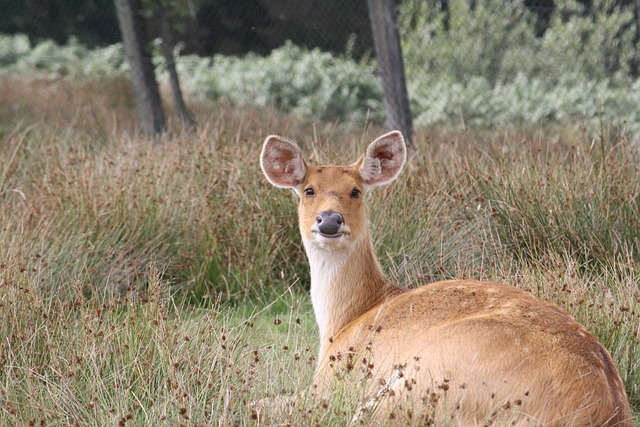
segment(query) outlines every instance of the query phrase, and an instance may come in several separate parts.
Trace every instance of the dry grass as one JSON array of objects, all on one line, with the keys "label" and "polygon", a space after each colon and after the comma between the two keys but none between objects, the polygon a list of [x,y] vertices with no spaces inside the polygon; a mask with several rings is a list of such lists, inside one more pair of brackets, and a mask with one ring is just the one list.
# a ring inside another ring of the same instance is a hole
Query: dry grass
[{"label": "dry grass", "polygon": [[[234,110],[227,105],[193,105],[200,126],[196,135],[174,131],[157,144],[137,137],[128,84],[121,80],[102,82],[27,82],[5,78],[0,81],[0,135],[4,149],[0,153],[0,308],[6,313],[0,326],[0,424],[112,425],[117,424],[251,424],[258,415],[248,403],[265,397],[302,392],[309,384],[314,364],[316,331],[305,291],[309,275],[297,232],[294,196],[271,188],[260,175],[257,158],[263,137],[274,132],[299,140],[313,162],[351,162],[380,130],[370,126],[357,131],[337,124],[317,124],[270,110]],[[471,277],[496,280],[528,290],[565,308],[604,342],[617,362],[633,405],[640,405],[640,279],[637,224],[640,181],[638,148],[631,142],[596,138],[577,128],[477,132],[433,128],[417,132],[417,148],[406,173],[394,184],[370,196],[371,225],[381,259],[390,276],[409,287],[446,277]],[[334,400],[295,408],[286,421],[292,424],[345,423],[359,404],[340,392]],[[267,412],[259,422],[283,421]]]}]

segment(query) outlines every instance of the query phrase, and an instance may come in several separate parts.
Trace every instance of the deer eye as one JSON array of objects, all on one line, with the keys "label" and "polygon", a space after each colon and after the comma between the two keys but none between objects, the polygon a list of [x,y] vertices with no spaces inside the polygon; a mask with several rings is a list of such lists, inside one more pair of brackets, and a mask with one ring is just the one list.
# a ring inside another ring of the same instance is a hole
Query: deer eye
[{"label": "deer eye", "polygon": [[351,193],[351,197],[352,199],[356,199],[360,196],[361,192],[358,188],[354,188]]},{"label": "deer eye", "polygon": [[316,194],[315,193],[313,189],[314,188],[309,187],[304,190],[305,195],[308,197],[312,197]]}]

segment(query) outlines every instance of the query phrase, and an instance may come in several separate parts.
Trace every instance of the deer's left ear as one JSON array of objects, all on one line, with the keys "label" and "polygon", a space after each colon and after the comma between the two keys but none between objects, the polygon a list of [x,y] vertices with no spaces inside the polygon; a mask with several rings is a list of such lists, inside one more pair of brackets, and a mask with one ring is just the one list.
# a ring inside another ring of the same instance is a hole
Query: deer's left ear
[{"label": "deer's left ear", "polygon": [[403,137],[400,131],[393,131],[379,137],[370,144],[365,153],[356,163],[362,179],[365,184],[370,186],[385,185],[396,179],[402,170],[406,160],[406,146]]}]

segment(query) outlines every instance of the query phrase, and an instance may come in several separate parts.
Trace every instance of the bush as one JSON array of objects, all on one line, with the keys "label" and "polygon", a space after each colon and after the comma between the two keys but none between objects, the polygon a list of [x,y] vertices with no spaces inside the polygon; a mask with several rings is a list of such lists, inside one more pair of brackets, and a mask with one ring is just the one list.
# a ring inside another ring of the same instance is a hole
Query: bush
[{"label": "bush", "polygon": [[634,107],[640,100],[636,89],[640,84],[640,79],[632,85],[631,89],[612,86],[608,81],[582,80],[568,77],[548,88],[542,80],[529,78],[523,74],[519,74],[512,82],[492,85],[483,77],[476,77],[465,83],[448,83],[436,80],[410,81],[409,88],[416,126],[425,126],[437,123],[462,123],[466,126],[493,128],[517,127],[521,125],[531,125],[578,122],[588,126],[592,133],[604,132],[604,126],[619,134],[638,134],[640,130],[640,112]]},{"label": "bush", "polygon": [[640,117],[636,112],[637,98],[635,89],[638,85],[631,72],[634,64],[640,63],[640,54],[636,39],[636,22],[632,7],[613,6],[606,0],[594,1],[590,8],[573,0],[568,0],[556,5],[547,29],[541,37],[536,36],[536,17],[520,2],[505,2],[493,0],[472,3],[461,0],[448,1],[448,11],[440,10],[430,2],[411,0],[401,4],[399,17],[410,96],[417,126],[439,123],[459,123],[484,127],[501,127],[512,125],[585,121],[594,131],[605,124],[624,132],[639,133]]},{"label": "bush", "polygon": [[[358,63],[348,58],[336,57],[319,49],[309,50],[287,43],[266,57],[250,54],[242,58],[218,55],[213,58],[201,58],[194,56],[178,57],[178,68],[185,91],[193,96],[203,99],[227,100],[238,106],[275,106],[284,112],[330,120],[342,119],[361,123],[367,119],[377,120],[382,118],[382,95],[371,65],[366,61]],[[5,71],[43,78],[113,76],[127,71],[126,57],[121,44],[93,50],[86,49],[73,39],[65,46],[59,46],[51,41],[41,42],[31,47],[26,36],[0,36],[0,63]],[[163,61],[157,54],[154,59],[160,80],[166,81],[167,76]]]},{"label": "bush", "polygon": [[31,47],[29,39],[26,35],[19,34],[14,36],[6,36],[0,35],[0,66],[5,67],[16,63],[20,58],[29,54]]},{"label": "bush", "polygon": [[336,57],[316,49],[308,51],[289,42],[266,57],[251,54],[242,58],[217,56],[203,66],[200,59],[192,57],[180,58],[179,68],[185,87],[191,93],[215,99],[225,99],[239,105],[251,105],[262,106],[273,105],[286,112],[332,120],[342,118],[362,122],[367,117],[378,119],[381,113],[381,90],[370,66],[365,63],[358,64],[350,59]]},{"label": "bush", "polygon": [[426,77],[446,83],[468,83],[478,77],[482,77],[493,83],[503,79],[504,67],[501,61],[524,48],[529,49],[534,46],[535,38],[530,25],[531,16],[520,2],[502,2],[495,0],[476,2],[473,8],[469,1],[459,0],[449,1],[449,13],[438,9],[429,2],[416,0],[405,2],[401,5],[398,18],[403,50],[408,78],[418,80]]},{"label": "bush", "polygon": [[472,3],[464,0],[448,0],[448,11],[440,10],[429,2],[411,0],[401,3],[399,18],[406,68],[410,80],[428,79],[450,83],[466,84],[478,76],[486,79],[491,85],[511,83],[521,74],[541,82],[548,88],[569,78],[575,81],[605,80],[620,85],[631,84],[631,67],[640,60],[636,39],[636,23],[633,7],[613,6],[606,0],[595,0],[590,7],[573,0],[560,1],[554,8],[548,26],[541,37],[536,36],[536,16],[524,6],[524,2],[507,2],[492,0]]}]

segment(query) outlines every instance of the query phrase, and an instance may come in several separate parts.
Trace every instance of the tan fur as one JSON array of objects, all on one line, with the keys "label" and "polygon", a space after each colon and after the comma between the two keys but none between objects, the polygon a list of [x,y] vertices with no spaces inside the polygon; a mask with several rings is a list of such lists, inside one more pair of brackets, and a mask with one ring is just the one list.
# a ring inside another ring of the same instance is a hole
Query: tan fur
[{"label": "tan fur", "polygon": [[[466,280],[442,281],[409,291],[400,289],[385,278],[376,257],[368,227],[363,195],[370,186],[387,184],[398,175],[405,161],[404,142],[400,133],[392,132],[375,140],[361,159],[349,166],[307,166],[302,159],[300,150],[293,142],[273,136],[266,139],[261,160],[263,171],[274,185],[293,188],[300,197],[299,210],[300,231],[311,266],[311,295],[321,335],[320,353],[314,381],[317,393],[325,397],[331,394],[336,381],[351,381],[364,389],[361,411],[353,419],[365,420],[374,410],[377,422],[395,421],[461,425],[528,425],[631,426],[631,415],[623,383],[607,350],[593,338],[585,328],[553,304],[538,299],[526,292],[499,284]],[[317,231],[316,217],[323,211],[339,212],[344,218],[340,238],[324,238]],[[274,168],[264,154],[280,161]],[[353,197],[354,188],[362,192],[361,197]],[[299,165],[297,169],[283,167],[290,164]],[[306,195],[309,188],[313,190],[313,196]]]}]

